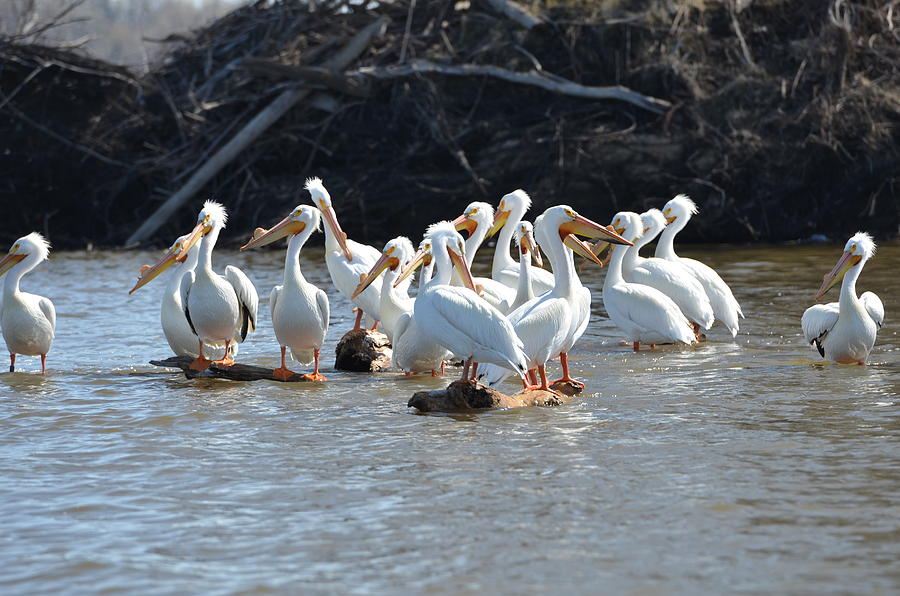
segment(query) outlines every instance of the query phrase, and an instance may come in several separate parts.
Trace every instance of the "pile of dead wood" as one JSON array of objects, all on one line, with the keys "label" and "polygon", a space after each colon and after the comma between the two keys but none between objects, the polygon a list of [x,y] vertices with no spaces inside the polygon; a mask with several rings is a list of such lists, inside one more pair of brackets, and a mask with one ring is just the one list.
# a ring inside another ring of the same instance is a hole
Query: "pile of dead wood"
[{"label": "pile of dead wood", "polygon": [[3,237],[19,236],[23,228],[45,229],[57,245],[167,243],[192,218],[200,198],[216,197],[228,206],[235,235],[272,222],[307,196],[300,190],[305,176],[320,175],[332,191],[342,224],[351,236],[374,243],[449,216],[473,199],[494,200],[512,188],[523,187],[533,194],[537,208],[564,201],[599,219],[619,209],[658,205],[678,191],[690,193],[706,215],[687,233],[707,241],[782,240],[824,233],[840,237],[860,227],[892,236],[898,229],[898,175],[900,159],[900,9],[882,0],[713,0],[679,3],[651,0],[604,2],[529,2],[526,7],[505,0],[357,2],[260,1],[237,9],[201,31],[170,38],[163,60],[139,81],[123,69],[42,48],[0,43],[0,201],[24,206],[20,220],[0,222]]}]

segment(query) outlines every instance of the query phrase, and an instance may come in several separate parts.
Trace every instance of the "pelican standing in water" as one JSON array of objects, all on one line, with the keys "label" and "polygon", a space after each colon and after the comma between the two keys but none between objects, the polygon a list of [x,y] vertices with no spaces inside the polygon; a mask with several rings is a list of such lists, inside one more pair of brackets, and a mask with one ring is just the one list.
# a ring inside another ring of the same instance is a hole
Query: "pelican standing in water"
[{"label": "pelican standing in water", "polygon": [[[425,337],[441,345],[466,362],[462,379],[477,378],[478,363],[492,363],[514,371],[522,378],[528,370],[521,342],[506,316],[475,294],[474,283],[465,261],[464,241],[451,222],[441,222],[431,225],[426,234],[431,240],[436,274],[420,292],[415,301],[414,318]],[[465,287],[449,286],[453,268],[458,272]],[[401,274],[401,281],[422,261],[417,258]]]},{"label": "pelican standing in water", "polygon": [[[467,265],[471,271],[475,255],[486,237],[493,224],[494,216],[494,210],[489,204],[482,202],[473,202],[468,205],[461,216],[452,222],[458,231],[466,230],[469,235],[465,243]],[[476,289],[482,297],[506,315],[513,309],[512,305],[515,300],[516,289],[491,278],[479,277],[473,277]],[[460,285],[458,275],[454,274],[451,284]]]},{"label": "pelican standing in water", "polygon": [[[522,219],[531,205],[531,199],[524,190],[518,189],[503,196],[495,213],[493,226],[488,233],[489,238],[499,231],[492,266],[492,278],[511,288],[516,288],[519,274],[518,265],[510,255],[510,246],[518,224]],[[554,284],[553,274],[549,271],[537,268],[532,270],[533,279],[532,284],[535,295],[539,295],[551,289]]]},{"label": "pelican standing in water", "polygon": [[41,357],[41,374],[46,374],[46,357],[51,347],[55,335],[56,315],[53,303],[45,297],[20,291],[19,283],[22,277],[48,258],[50,245],[39,233],[33,232],[16,241],[7,254],[0,262],[0,276],[8,273],[4,283],[2,298],[0,305],[0,328],[10,354],[10,373],[15,371],[16,354]]},{"label": "pelican standing in water", "polygon": [[832,270],[825,278],[815,297],[817,301],[842,278],[839,302],[811,306],[803,313],[801,323],[806,341],[815,346],[820,355],[833,362],[865,364],[874,345],[878,329],[882,327],[884,319],[884,306],[879,297],[869,290],[857,298],[856,283],[866,262],[874,255],[876,247],[870,235],[859,231],[846,244],[842,255]]},{"label": "pelican standing in water", "polygon": [[[652,344],[678,342],[692,344],[695,340],[692,326],[673,300],[656,288],[640,284],[627,282],[623,275],[622,264],[628,248],[621,246],[612,247],[610,262],[603,287],[603,301],[611,320],[624,332],[627,339],[632,342],[634,351],[638,351],[640,343]],[[619,223],[615,230],[625,238],[635,242],[644,228],[640,218],[636,213],[623,212],[618,219]]]},{"label": "pelican standing in water", "polygon": [[410,261],[415,253],[411,241],[406,237],[400,236],[387,242],[380,256],[350,297],[354,299],[384,273],[381,286],[379,306],[380,319],[384,332],[393,343],[397,321],[403,314],[412,310],[414,301],[408,294],[408,285],[404,284],[402,288],[392,287],[402,270]]},{"label": "pelican standing in water", "polygon": [[213,201],[206,201],[198,216],[197,223],[176,260],[183,262],[191,248],[199,242],[200,251],[197,269],[187,272],[182,278],[181,293],[187,319],[198,338],[199,355],[190,365],[193,370],[205,370],[212,362],[204,356],[204,344],[225,347],[225,358],[214,363],[224,366],[230,366],[235,363],[228,350],[232,343],[240,343],[256,328],[258,296],[255,288],[247,276],[239,269],[230,265],[226,267],[224,276],[215,273],[212,268],[211,255],[219,235],[227,220],[227,213],[222,205]]},{"label": "pelican standing in water", "polygon": [[[612,243],[631,245],[628,240],[600,225],[579,215],[568,205],[550,207],[534,222],[535,236],[551,264],[555,281],[553,288],[519,307],[508,316],[523,344],[529,370],[537,369],[540,385],[523,383],[525,390],[534,389],[550,390],[544,365],[559,354],[563,368],[563,381],[579,383],[570,377],[566,355],[586,328],[590,307],[590,291],[581,284],[575,271],[572,248],[597,263],[602,264],[588,246],[575,238],[575,234],[604,239]],[[493,366],[485,371],[489,385],[496,385],[502,377]]]},{"label": "pelican standing in water", "polygon": [[668,225],[662,233],[656,248],[655,257],[677,262],[687,267],[704,288],[714,312],[715,319],[719,320],[731,333],[734,338],[739,330],[739,319],[744,317],[740,306],[729,287],[713,269],[701,262],[694,259],[680,257],[675,253],[673,244],[674,238],[687,224],[693,214],[699,213],[696,205],[687,195],[678,195],[666,203],[662,211]]},{"label": "pelican standing in water", "polygon": [[[432,376],[438,376],[438,369],[443,375],[445,361],[453,355],[440,344],[426,336],[421,330],[415,319],[413,309],[403,314],[397,319],[392,340],[392,365],[408,374],[430,372]],[[422,271],[419,281],[419,293],[423,291],[426,285],[431,281],[434,264],[431,239],[426,236],[420,244],[417,252],[402,270],[401,275],[410,275],[421,263]]]},{"label": "pelican standing in water", "polygon": [[[305,189],[310,192],[314,204],[321,211],[325,224],[325,234],[326,264],[333,283],[338,290],[349,299],[366,274],[380,257],[382,252],[373,247],[349,240],[339,225],[330,195],[320,178],[311,178],[306,181]],[[366,290],[351,300],[357,308],[354,330],[360,329],[364,312],[368,317],[366,322],[371,324],[373,329],[377,329],[379,317],[380,289],[375,285],[369,285]]]},{"label": "pelican standing in water", "polygon": [[[185,273],[194,271],[198,262],[200,246],[195,244],[188,252],[185,261],[179,264],[176,259],[181,252],[189,233],[178,238],[165,252],[160,260],[152,266],[146,265],[141,268],[137,284],[128,292],[131,294],[151,281],[174,265],[176,270],[165,289],[161,303],[160,320],[164,335],[171,348],[176,355],[198,356],[198,339],[187,319],[181,293],[182,278]],[[222,349],[208,345],[204,347],[206,355],[218,354]],[[230,348],[232,358],[237,354],[238,344],[234,343]]]},{"label": "pelican standing in water", "polygon": [[241,250],[266,245],[289,236],[282,285],[275,285],[270,295],[270,309],[273,327],[280,346],[281,366],[272,372],[275,377],[284,381],[289,380],[295,373],[286,367],[286,349],[290,348],[292,358],[304,365],[314,363],[313,373],[301,375],[308,381],[325,381],[326,377],[319,373],[319,355],[328,330],[330,311],[326,293],[307,281],[302,274],[299,262],[300,252],[312,233],[320,229],[320,212],[314,207],[307,205],[298,205],[287,217],[267,231],[258,229]]},{"label": "pelican standing in water", "polygon": [[[700,339],[700,329],[709,329],[714,321],[714,313],[708,297],[702,285],[684,265],[677,261],[671,261],[655,257],[645,258],[639,255],[639,249],[654,239],[666,226],[665,218],[659,210],[653,209],[639,216],[643,226],[643,233],[626,253],[622,265],[624,279],[629,282],[641,284],[656,288],[673,300],[682,312],[692,323],[696,337]],[[621,212],[614,216],[612,224],[614,228],[621,227],[621,220],[626,212]]]}]

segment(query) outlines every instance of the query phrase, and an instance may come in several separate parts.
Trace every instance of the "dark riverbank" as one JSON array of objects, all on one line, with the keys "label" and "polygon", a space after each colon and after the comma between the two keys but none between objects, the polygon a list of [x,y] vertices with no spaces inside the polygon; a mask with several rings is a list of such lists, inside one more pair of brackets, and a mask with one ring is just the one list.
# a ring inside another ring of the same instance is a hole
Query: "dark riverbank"
[{"label": "dark riverbank", "polygon": [[[188,228],[202,200],[213,196],[230,208],[229,231],[240,237],[257,225],[268,225],[296,203],[308,201],[302,181],[313,174],[325,179],[349,236],[376,242],[398,233],[414,234],[436,219],[452,217],[470,200],[495,201],[518,186],[532,194],[537,209],[563,201],[600,220],[620,209],[659,206],[676,193],[687,192],[700,204],[703,215],[684,232],[684,240],[715,242],[784,241],[821,234],[840,239],[861,228],[883,238],[897,236],[900,183],[900,17],[873,1],[843,2],[761,0],[735,3],[700,2],[672,13],[661,0],[634,0],[617,3],[536,3],[534,24],[497,12],[490,2],[394,2],[370,10],[321,1],[315,14],[295,1],[242,7],[207,28],[173,40],[166,59],[140,80],[126,70],[70,53],[8,40],[0,44],[0,201],[11,209],[0,224],[3,243],[33,229],[46,231],[56,246],[119,245],[229,139],[284,90],[301,84],[318,92],[299,102],[199,190],[149,241],[161,245]],[[397,71],[424,60],[431,64],[492,67],[590,88],[621,85],[652,102],[651,109],[623,101],[586,99],[482,75],[415,74]],[[380,75],[358,73],[337,87],[281,67],[318,65],[382,15],[391,19],[347,70],[373,67]]]}]

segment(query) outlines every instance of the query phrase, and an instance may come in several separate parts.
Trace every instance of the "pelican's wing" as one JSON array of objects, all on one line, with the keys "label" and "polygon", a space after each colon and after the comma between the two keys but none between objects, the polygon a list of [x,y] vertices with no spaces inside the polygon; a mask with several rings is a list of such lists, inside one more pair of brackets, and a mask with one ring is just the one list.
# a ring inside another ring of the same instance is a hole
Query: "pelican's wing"
[{"label": "pelican's wing", "polygon": [[185,317],[192,333],[197,336],[196,330],[194,327],[189,310],[188,301],[190,290],[194,283],[195,279],[195,272],[191,270],[184,273],[181,278],[179,289],[180,298],[182,307],[184,310]]},{"label": "pelican's wing", "polygon": [[860,295],[860,299],[867,311],[879,329],[883,326],[884,318],[884,305],[878,296],[872,292],[868,291]]},{"label": "pelican's wing", "polygon": [[327,335],[330,318],[330,307],[328,298],[326,293],[319,288],[316,288],[316,301],[319,315],[323,324],[323,336]]},{"label": "pelican's wing", "polygon": [[604,293],[604,300],[611,298],[616,301],[616,310],[629,319],[635,325],[647,332],[659,333],[666,337],[691,345],[695,340],[690,323],[675,303],[667,296],[655,288],[638,284],[621,284],[616,287],[620,293],[613,293],[608,297]]},{"label": "pelican's wing", "polygon": [[241,270],[236,267],[230,265],[225,268],[225,277],[233,287],[242,310],[240,336],[242,342],[249,333],[254,331],[257,323],[258,295],[254,286],[250,280]]},{"label": "pelican's wing", "polygon": [[[56,321],[56,313],[55,308],[51,300],[45,297],[40,297],[38,305],[49,322],[51,327],[51,331],[55,333]],[[883,316],[883,307],[882,309],[882,318]]]},{"label": "pelican's wing", "polygon": [[[522,343],[509,320],[496,309],[467,289],[448,286],[440,286],[433,289],[435,299],[424,301],[417,299],[415,307],[417,319],[422,313],[422,320],[428,320],[430,334],[437,341],[452,351],[458,346],[474,344],[476,351],[486,351],[494,354],[494,358],[507,362],[512,369],[525,368],[516,360],[524,356]],[[462,358],[468,354],[456,354]]]},{"label": "pelican's wing", "polygon": [[272,288],[269,299],[270,313],[270,317],[274,322],[274,314],[276,309],[276,305],[281,295],[283,286],[281,285],[277,285]]},{"label": "pelican's wing", "polygon": [[814,344],[816,349],[823,358],[825,356],[823,343],[827,335],[838,321],[839,313],[839,303],[835,302],[834,303],[820,304],[809,307],[804,313],[801,319],[801,324],[804,334],[805,340],[810,344]]}]

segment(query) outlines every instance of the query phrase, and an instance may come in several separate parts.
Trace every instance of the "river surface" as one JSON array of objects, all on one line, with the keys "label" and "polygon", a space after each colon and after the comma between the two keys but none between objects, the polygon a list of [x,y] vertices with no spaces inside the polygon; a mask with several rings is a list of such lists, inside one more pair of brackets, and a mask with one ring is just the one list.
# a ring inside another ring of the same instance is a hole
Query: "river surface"
[{"label": "river surface", "polygon": [[[307,277],[330,292],[332,323],[323,365],[328,384],[243,383],[215,380],[187,381],[179,371],[150,367],[148,360],[170,355],[158,322],[158,307],[166,276],[128,297],[139,265],[156,260],[157,253],[58,253],[23,281],[23,289],[52,297],[59,313],[57,335],[44,378],[37,358],[19,357],[19,373],[0,373],[0,592],[7,594],[188,594],[354,593],[506,594],[897,593],[900,589],[900,328],[900,246],[883,246],[863,272],[858,288],[880,294],[888,312],[868,367],[825,365],[802,340],[799,319],[842,246],[815,246],[682,248],[683,255],[704,258],[728,280],[747,317],[736,340],[717,325],[703,346],[632,353],[603,314],[599,269],[582,273],[594,292],[593,323],[570,357],[575,376],[587,382],[587,392],[565,407],[497,411],[463,416],[419,415],[405,406],[413,391],[445,385],[445,379],[333,372],[334,343],[352,324],[349,305],[330,288],[320,249],[305,250],[300,260]],[[278,353],[267,305],[269,290],[281,277],[283,251],[239,253],[221,248],[214,258],[218,269],[232,262],[247,271],[261,294],[259,331],[241,347],[239,362],[275,367]],[[481,257],[475,274],[488,271]]]}]

